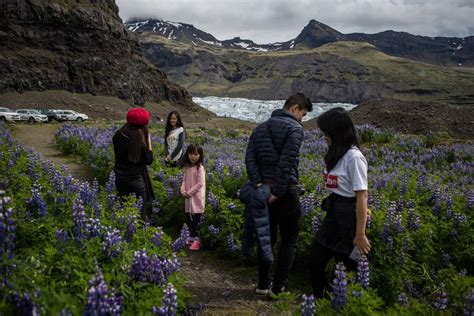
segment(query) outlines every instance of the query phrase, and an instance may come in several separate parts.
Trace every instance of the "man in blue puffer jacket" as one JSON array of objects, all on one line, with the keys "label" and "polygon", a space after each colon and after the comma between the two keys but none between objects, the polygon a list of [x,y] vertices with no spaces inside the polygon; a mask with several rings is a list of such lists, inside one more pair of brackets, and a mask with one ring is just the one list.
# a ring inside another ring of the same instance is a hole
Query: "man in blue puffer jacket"
[{"label": "man in blue puffer jacket", "polygon": [[271,243],[273,247],[277,239],[277,232],[280,231],[281,245],[278,254],[273,282],[270,275],[271,265],[264,258],[260,248],[257,248],[257,252],[259,283],[256,290],[257,294],[268,294],[273,297],[285,290],[288,284],[288,278],[296,250],[301,214],[298,196],[298,170],[300,149],[302,144],[304,132],[301,122],[306,113],[312,111],[312,103],[303,93],[297,93],[287,99],[283,108],[273,111],[270,119],[255,128],[249,140],[245,160],[247,172],[250,180],[258,186],[265,184],[271,187],[271,194],[269,200],[269,212]]}]

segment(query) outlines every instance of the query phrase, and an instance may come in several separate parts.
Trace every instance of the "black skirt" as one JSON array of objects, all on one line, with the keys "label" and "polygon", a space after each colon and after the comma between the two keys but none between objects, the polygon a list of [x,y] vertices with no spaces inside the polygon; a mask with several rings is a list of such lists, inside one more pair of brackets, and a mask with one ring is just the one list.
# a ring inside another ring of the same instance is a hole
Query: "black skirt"
[{"label": "black skirt", "polygon": [[322,201],[321,208],[327,213],[320,228],[316,234],[316,240],[324,246],[334,251],[349,255],[353,248],[353,239],[355,238],[356,228],[356,197],[344,197],[334,193],[332,193]]}]

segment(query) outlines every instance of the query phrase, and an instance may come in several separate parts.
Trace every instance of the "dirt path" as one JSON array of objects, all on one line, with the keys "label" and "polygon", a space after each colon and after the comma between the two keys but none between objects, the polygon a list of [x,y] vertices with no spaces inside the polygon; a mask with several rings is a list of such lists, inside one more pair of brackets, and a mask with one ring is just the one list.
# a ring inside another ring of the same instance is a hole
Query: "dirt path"
[{"label": "dirt path", "polygon": [[[256,266],[243,266],[238,263],[220,258],[211,250],[204,249],[197,252],[186,251],[184,255],[180,257],[181,271],[186,279],[184,287],[192,293],[192,304],[189,311],[191,314],[220,315],[274,315],[278,311],[273,307],[274,303],[265,297],[255,295],[254,291],[256,284]],[[42,155],[44,159],[51,160],[56,164],[66,166],[72,175],[79,179],[91,181],[92,173],[89,167],[79,164],[75,157],[62,155],[53,145],[54,132],[61,126],[57,124],[38,124],[34,125],[24,124],[14,124],[12,128],[12,136],[23,145]]]},{"label": "dirt path", "polygon": [[93,174],[91,168],[85,165],[80,165],[75,156],[65,156],[56,149],[53,142],[55,131],[62,125],[58,124],[53,123],[49,124],[19,124],[11,125],[12,137],[27,148],[31,148],[36,152],[42,155],[45,160],[51,160],[57,165],[64,165],[68,170],[72,176],[78,179],[92,182],[93,178]]}]

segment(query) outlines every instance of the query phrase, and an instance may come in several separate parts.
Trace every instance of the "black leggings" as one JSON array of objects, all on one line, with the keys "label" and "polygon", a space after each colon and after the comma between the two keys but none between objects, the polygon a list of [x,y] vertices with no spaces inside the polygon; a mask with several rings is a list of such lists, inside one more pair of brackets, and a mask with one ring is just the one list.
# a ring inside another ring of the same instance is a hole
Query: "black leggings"
[{"label": "black leggings", "polygon": [[188,226],[190,234],[190,237],[194,238],[199,237],[198,230],[198,226],[201,219],[201,215],[203,214],[197,213],[187,213],[185,214],[186,218],[186,223]]},{"label": "black leggings", "polygon": [[309,262],[309,267],[312,287],[315,298],[321,298],[326,290],[330,290],[328,287],[329,283],[328,283],[325,270],[328,262],[334,256],[336,263],[343,262],[348,272],[349,271],[354,271],[357,267],[357,262],[349,258],[349,256],[345,254],[331,250],[315,240],[312,249]]}]

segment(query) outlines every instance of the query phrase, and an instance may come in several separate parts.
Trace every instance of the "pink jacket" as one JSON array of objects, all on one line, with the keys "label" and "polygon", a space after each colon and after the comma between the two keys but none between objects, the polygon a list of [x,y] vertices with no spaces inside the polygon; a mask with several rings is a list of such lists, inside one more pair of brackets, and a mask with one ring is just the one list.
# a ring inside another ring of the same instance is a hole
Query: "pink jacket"
[{"label": "pink jacket", "polygon": [[188,193],[191,197],[185,199],[185,211],[193,213],[203,213],[205,208],[205,193],[206,189],[205,176],[205,171],[204,166],[200,165],[199,169],[195,167],[189,167],[185,168],[183,181],[181,187],[181,194]]}]

